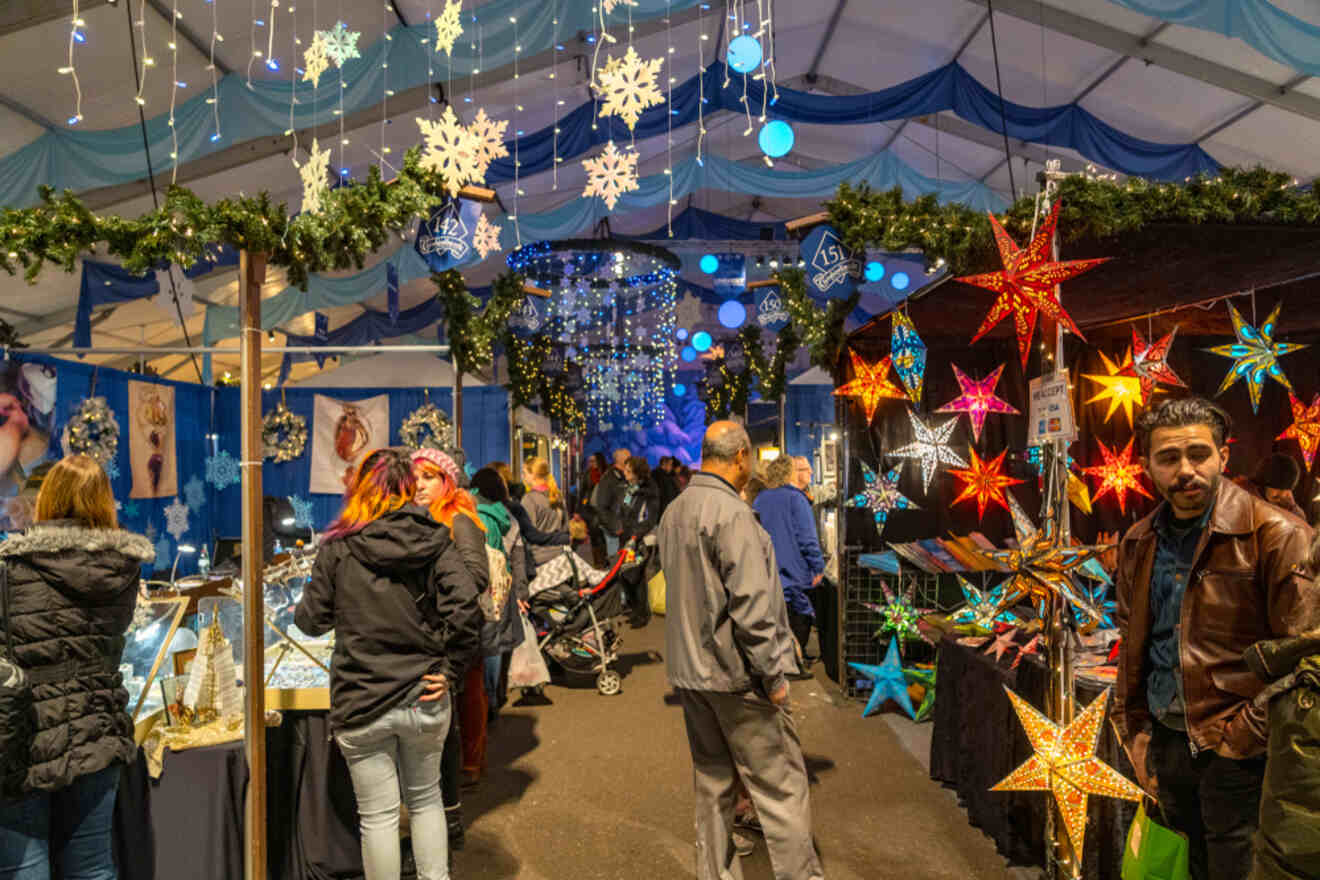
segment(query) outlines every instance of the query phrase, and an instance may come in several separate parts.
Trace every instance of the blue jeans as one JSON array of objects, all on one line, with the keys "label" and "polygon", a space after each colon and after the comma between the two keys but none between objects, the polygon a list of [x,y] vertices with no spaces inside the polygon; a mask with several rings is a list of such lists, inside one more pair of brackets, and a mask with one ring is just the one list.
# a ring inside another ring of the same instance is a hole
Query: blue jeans
[{"label": "blue jeans", "polygon": [[620,548],[620,536],[606,533],[605,539],[607,558],[607,568],[612,567],[618,555]]},{"label": "blue jeans", "polygon": [[409,810],[412,842],[418,880],[449,880],[448,859],[448,836],[440,786],[441,758],[451,719],[451,701],[448,694],[439,701],[399,706],[363,726],[338,731],[335,738],[348,765],[359,810],[365,880],[398,880],[401,874],[401,851],[399,839],[400,791]]},{"label": "blue jeans", "polygon": [[[117,880],[112,848],[113,814],[122,765],[115,763],[99,771],[78,777],[67,787],[54,792],[34,792],[17,799],[0,799],[0,877],[4,880],[48,880],[54,876],[72,880]],[[58,874],[52,869],[52,860],[61,867]]]}]

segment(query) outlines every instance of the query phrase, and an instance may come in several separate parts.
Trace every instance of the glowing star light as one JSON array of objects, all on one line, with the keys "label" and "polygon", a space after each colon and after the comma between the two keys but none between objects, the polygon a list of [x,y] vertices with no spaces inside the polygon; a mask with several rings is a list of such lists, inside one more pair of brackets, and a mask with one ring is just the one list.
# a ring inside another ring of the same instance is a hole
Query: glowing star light
[{"label": "glowing star light", "polygon": [[613,211],[621,195],[639,189],[637,174],[638,153],[634,152],[620,152],[611,140],[599,157],[584,159],[583,165],[588,174],[588,181],[583,193],[584,197],[598,196],[602,199],[609,210]]},{"label": "glowing star light", "polygon": [[972,380],[954,364],[953,369],[961,390],[959,397],[937,410],[938,413],[966,413],[972,425],[974,440],[979,443],[986,417],[989,413],[1020,414],[1018,410],[993,393],[1004,369],[1002,364],[981,380]]},{"label": "glowing star light", "polygon": [[361,33],[349,31],[342,21],[329,30],[316,32],[315,37],[323,41],[326,55],[334,63],[336,67],[341,68],[346,60],[361,58],[357,45]]},{"label": "glowing star light", "polygon": [[995,791],[1048,791],[1053,794],[1079,865],[1083,862],[1088,797],[1093,795],[1140,801],[1144,794],[1140,788],[1096,757],[1095,752],[1109,697],[1108,690],[1095,699],[1072,723],[1062,728],[1006,688],[1009,697],[1028,737],[1034,753],[1027,761],[991,789]]},{"label": "glowing star light", "polygon": [[924,375],[927,359],[927,348],[907,314],[900,311],[893,312],[891,327],[891,358],[894,369],[913,403],[920,404],[924,383]]},{"label": "glowing star light", "polygon": [[1107,375],[1083,374],[1083,378],[1102,386],[1102,390],[1093,397],[1087,400],[1088,404],[1109,400],[1109,407],[1105,416],[1106,424],[1121,406],[1131,428],[1133,424],[1133,407],[1140,405],[1143,399],[1141,380],[1133,375],[1124,373],[1132,368],[1131,352],[1126,353],[1122,363],[1116,364],[1104,352],[1100,353]]},{"label": "glowing star light", "polygon": [[1012,313],[1023,367],[1027,364],[1031,341],[1039,314],[1061,323],[1080,338],[1085,338],[1056,297],[1055,286],[1106,262],[1107,258],[1058,262],[1052,261],[1052,245],[1061,202],[1057,202],[1027,248],[1020,249],[991,213],[990,219],[1004,267],[1002,271],[958,278],[961,282],[998,292],[999,296],[972,340],[976,342],[1005,317]]},{"label": "glowing star light", "polygon": [[849,351],[854,378],[832,392],[837,396],[847,396],[856,398],[865,411],[868,424],[872,421],[879,403],[883,399],[905,399],[906,393],[888,379],[892,360],[889,356],[874,364],[869,364],[853,350]]},{"label": "glowing star light", "polygon": [[915,721],[915,713],[907,689],[907,684],[898,649],[897,639],[891,639],[884,661],[877,665],[848,662],[850,667],[863,675],[872,682],[871,694],[863,711],[863,717],[869,716],[879,710],[887,700],[892,699]]},{"label": "glowing star light", "polygon": [[484,181],[484,169],[480,159],[481,148],[470,130],[459,122],[452,106],[446,106],[444,113],[439,120],[415,118],[424,139],[421,166],[438,174],[444,179],[445,187],[455,198],[466,183]]},{"label": "glowing star light", "polygon": [[1240,379],[1246,380],[1254,413],[1258,410],[1264,380],[1267,376],[1292,392],[1292,387],[1278,362],[1278,358],[1307,347],[1305,344],[1287,343],[1275,343],[1274,339],[1281,303],[1277,304],[1259,329],[1247,323],[1231,302],[1227,304],[1237,339],[1237,343],[1209,348],[1209,352],[1234,359],[1235,363],[1223,380],[1217,394],[1222,394]]},{"label": "glowing star light", "polygon": [[1016,627],[1022,625],[1022,621],[1011,611],[1003,608],[1003,590],[1001,586],[983,592],[974,586],[961,575],[956,575],[960,587],[967,603],[950,615],[949,619],[954,625],[973,626],[988,630],[992,630],[997,622]]},{"label": "glowing star light", "polygon": [[907,445],[891,453],[893,457],[918,459],[920,461],[924,491],[928,492],[931,479],[939,466],[943,465],[967,468],[967,463],[949,447],[949,440],[956,425],[957,419],[950,419],[937,426],[926,425],[910,407],[907,412],[914,432],[915,440]]},{"label": "glowing star light", "polygon": [[1116,497],[1122,514],[1126,515],[1126,502],[1128,493],[1132,492],[1153,500],[1153,496],[1146,490],[1139,479],[1143,471],[1142,464],[1132,459],[1133,440],[1129,439],[1128,443],[1121,454],[1116,454],[1107,447],[1103,441],[1097,438],[1103,458],[1103,464],[1082,469],[1086,475],[1100,477],[1102,481],[1092,497],[1097,501],[1104,496],[1111,493]]},{"label": "glowing star light", "polygon": [[903,495],[898,489],[899,477],[899,467],[892,468],[887,474],[878,477],[864,462],[860,462],[862,469],[864,484],[862,490],[851,499],[848,506],[869,509],[873,512],[878,534],[882,535],[890,512],[897,510],[911,510],[920,509],[918,505]]},{"label": "glowing star light", "polygon": [[309,214],[319,214],[322,208],[322,197],[328,189],[327,175],[331,149],[320,150],[318,141],[314,138],[307,161],[298,169],[303,188],[303,196],[302,211]]},{"label": "glowing star light", "polygon": [[452,48],[458,37],[462,34],[461,14],[462,0],[446,0],[445,8],[435,20],[436,40],[435,52],[443,51],[447,54],[452,55]]},{"label": "glowing star light", "polygon": [[619,116],[632,132],[636,123],[646,109],[664,103],[665,97],[657,83],[657,76],[664,63],[664,58],[643,60],[630,45],[624,57],[616,61],[610,59],[598,75],[598,89],[603,96],[599,112],[601,116]]},{"label": "glowing star light", "polygon": [[490,223],[484,213],[479,215],[478,221],[473,236],[473,246],[478,252],[483,260],[493,253],[500,251],[500,237],[501,227]]},{"label": "glowing star light", "polygon": [[981,460],[973,447],[968,447],[972,465],[967,469],[951,469],[949,473],[963,483],[962,491],[954,500],[954,504],[969,500],[975,499],[978,507],[978,520],[983,519],[986,508],[992,503],[1008,509],[1005,493],[1006,487],[1022,484],[1022,480],[1007,476],[1002,472],[1006,451],[1001,452],[998,457],[988,462]]},{"label": "glowing star light", "polygon": [[886,604],[882,605],[868,602],[860,603],[865,607],[882,618],[881,626],[875,633],[875,638],[880,638],[887,634],[891,634],[898,639],[900,647],[905,647],[908,639],[916,636],[930,643],[934,641],[920,629],[919,622],[924,615],[930,613],[930,609],[915,608],[914,599],[916,584],[915,580],[910,580],[906,591],[895,592],[891,590],[885,582],[881,582]]},{"label": "glowing star light", "polygon": [[314,87],[319,86],[319,78],[326,72],[330,63],[326,48],[326,44],[319,31],[314,37],[309,47],[304,53],[304,69],[302,80],[312,83]]},{"label": "glowing star light", "polygon": [[1168,355],[1177,332],[1177,327],[1153,344],[1148,344],[1135,327],[1132,329],[1133,347],[1132,361],[1123,368],[1124,373],[1137,377],[1140,382],[1141,400],[1142,405],[1148,405],[1153,394],[1158,390],[1158,383],[1180,387],[1186,387],[1167,362]]},{"label": "glowing star light", "polygon": [[1290,391],[1289,396],[1294,423],[1275,439],[1296,439],[1301,449],[1308,471],[1312,468],[1317,450],[1320,446],[1320,393],[1315,395],[1310,406],[1306,406],[1303,401]]}]

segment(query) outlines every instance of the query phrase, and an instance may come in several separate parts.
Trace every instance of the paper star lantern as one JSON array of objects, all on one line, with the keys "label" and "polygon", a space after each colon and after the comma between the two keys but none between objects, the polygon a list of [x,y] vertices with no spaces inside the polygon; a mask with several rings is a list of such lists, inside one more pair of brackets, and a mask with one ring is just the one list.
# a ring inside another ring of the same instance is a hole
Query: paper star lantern
[{"label": "paper star lantern", "polygon": [[986,418],[989,413],[1020,414],[1018,410],[993,393],[1004,369],[1002,364],[981,380],[972,380],[956,366],[952,365],[961,393],[959,397],[937,410],[938,413],[966,413],[971,423],[975,442],[979,441]]},{"label": "paper star lantern", "polygon": [[1021,484],[1025,481],[1007,476],[1002,472],[1006,450],[994,459],[987,462],[980,459],[974,447],[968,447],[972,465],[966,469],[951,469],[949,473],[963,483],[962,491],[954,500],[954,505],[966,500],[976,499],[978,510],[978,520],[983,519],[985,510],[990,503],[997,504],[1007,510],[1005,491],[1008,486]]},{"label": "paper star lantern", "polygon": [[921,702],[913,716],[913,720],[920,723],[929,719],[934,707],[936,692],[936,668],[926,669],[916,667],[909,667],[904,669],[905,679],[909,685],[914,684],[921,685],[925,691]]},{"label": "paper star lantern", "polygon": [[1144,794],[1140,788],[1097,758],[1095,752],[1109,697],[1108,689],[1098,697],[1065,729],[1052,721],[1005,687],[1035,753],[1027,761],[991,789],[997,791],[1050,791],[1055,798],[1078,864],[1083,864],[1088,797],[1094,795],[1140,801]]},{"label": "paper star lantern", "polygon": [[1117,455],[1108,448],[1103,441],[1097,438],[1103,458],[1103,464],[1082,469],[1086,475],[1100,477],[1101,482],[1093,497],[1097,501],[1106,495],[1111,493],[1115,496],[1120,507],[1121,514],[1126,515],[1126,501],[1129,491],[1153,500],[1153,496],[1145,489],[1140,480],[1143,469],[1141,463],[1132,459],[1133,447],[1133,438],[1129,440],[1122,453]]},{"label": "paper star lantern", "polygon": [[1093,508],[1093,500],[1089,488],[1076,474],[1070,471],[1068,475],[1067,492],[1070,502],[1080,509],[1083,513],[1090,514]]},{"label": "paper star lantern", "polygon": [[314,87],[319,86],[319,79],[328,69],[330,62],[327,52],[325,40],[318,31],[314,36],[308,49],[304,51],[302,81],[312,82]]},{"label": "paper star lantern", "polygon": [[1098,628],[1105,629],[1113,629],[1116,625],[1113,616],[1116,612],[1116,602],[1108,596],[1108,591],[1112,585],[1107,583],[1096,583],[1090,586],[1083,584],[1082,588],[1087,594],[1091,604],[1099,613],[1098,618],[1081,611],[1077,613],[1078,630],[1083,633],[1088,633]]},{"label": "paper star lantern", "polygon": [[905,392],[889,380],[891,357],[887,356],[875,364],[869,364],[854,351],[849,351],[854,378],[832,392],[837,396],[850,396],[856,398],[865,411],[868,425],[872,420],[881,399],[905,399]]},{"label": "paper star lantern", "polygon": [[863,717],[867,717],[880,709],[887,700],[892,699],[911,717],[915,719],[915,712],[908,694],[906,680],[900,658],[897,639],[891,639],[884,661],[878,665],[861,664],[849,662],[851,668],[867,677],[873,684],[871,695],[863,711]]},{"label": "paper star lantern", "polygon": [[452,56],[452,49],[455,42],[462,33],[461,12],[462,0],[446,0],[445,8],[435,20],[436,38],[436,52],[443,51]]},{"label": "paper star lantern", "polygon": [[599,116],[620,116],[631,132],[645,109],[664,103],[665,97],[657,82],[657,77],[664,62],[664,57],[644,61],[630,45],[622,59],[608,61],[597,75],[597,88],[602,96]]},{"label": "paper star lantern", "polygon": [[625,193],[639,189],[637,174],[638,153],[634,152],[619,152],[612,140],[598,157],[585,159],[582,163],[588,174],[588,183],[582,195],[587,198],[594,196],[600,197],[612,212],[620,197]]},{"label": "paper star lantern", "polygon": [[893,592],[882,580],[882,588],[886,601],[884,605],[868,602],[860,603],[865,607],[882,618],[882,623],[874,634],[877,639],[889,634],[898,639],[900,647],[905,647],[909,638],[916,637],[933,644],[933,640],[920,629],[919,623],[923,615],[930,613],[930,609],[917,609],[914,604],[914,598],[916,583],[910,580],[906,591]]},{"label": "paper star lantern", "polygon": [[947,445],[958,420],[952,419],[933,427],[923,422],[910,407],[907,412],[915,435],[914,441],[891,454],[898,458],[912,458],[920,461],[923,483],[923,490],[928,492],[931,479],[939,465],[955,466],[965,468],[968,464]]},{"label": "paper star lantern", "polygon": [[353,59],[361,57],[357,45],[361,33],[349,31],[344,23],[340,20],[331,30],[315,32],[315,36],[321,38],[324,44],[327,57],[334,63],[336,67],[341,68],[346,60]]},{"label": "paper star lantern", "polygon": [[974,626],[991,631],[996,623],[1001,623],[1016,626],[1022,625],[1022,621],[1011,611],[1003,608],[1003,586],[997,586],[990,590],[983,591],[975,587],[961,575],[956,575],[960,587],[967,603],[952,613],[948,619],[955,625]]},{"label": "paper star lantern", "polygon": [[1259,329],[1247,323],[1230,301],[1227,305],[1238,342],[1206,349],[1206,351],[1234,359],[1235,363],[1223,380],[1217,394],[1222,394],[1240,379],[1246,380],[1254,413],[1258,410],[1263,384],[1267,376],[1291,392],[1293,388],[1278,362],[1278,358],[1307,347],[1303,344],[1287,343],[1275,343],[1274,339],[1281,303],[1277,304]]},{"label": "paper star lantern", "polygon": [[1008,629],[997,634],[986,647],[983,653],[989,654],[993,653],[997,662],[1003,658],[1004,654],[1014,650],[1017,646],[1015,639],[1018,629]]},{"label": "paper star lantern", "polygon": [[1312,468],[1317,450],[1320,446],[1320,393],[1315,395],[1309,408],[1305,404],[1290,391],[1289,396],[1294,423],[1275,439],[1296,439],[1301,448],[1308,472]]},{"label": "paper star lantern", "polygon": [[1133,424],[1132,408],[1141,404],[1143,399],[1141,380],[1135,376],[1127,374],[1133,365],[1130,351],[1125,354],[1122,364],[1116,364],[1104,352],[1100,353],[1107,375],[1083,374],[1083,378],[1102,386],[1102,390],[1095,396],[1087,400],[1088,404],[1109,400],[1109,407],[1105,417],[1106,424],[1120,407],[1124,410],[1130,428]]},{"label": "paper star lantern", "polygon": [[1135,327],[1132,329],[1133,353],[1132,362],[1124,367],[1125,374],[1136,377],[1140,381],[1141,401],[1143,406],[1148,405],[1153,394],[1159,390],[1158,383],[1180,387],[1186,387],[1168,364],[1167,358],[1178,327],[1153,344],[1148,344]]},{"label": "paper star lantern", "polygon": [[883,476],[879,477],[863,462],[859,462],[862,468],[864,484],[862,491],[853,496],[848,506],[869,508],[873,513],[878,535],[883,533],[889,514],[895,510],[921,509],[916,503],[907,498],[898,490],[899,476],[899,468],[895,467]]},{"label": "paper star lantern", "polygon": [[484,261],[491,253],[497,253],[500,249],[500,238],[501,226],[490,223],[483,212],[479,217],[473,236],[473,246]]},{"label": "paper star lantern", "polygon": [[311,214],[319,214],[322,208],[322,197],[328,189],[327,175],[331,149],[320,150],[316,137],[309,151],[309,159],[298,169],[303,188],[303,212]]},{"label": "paper star lantern", "polygon": [[913,403],[920,405],[924,384],[924,372],[927,360],[927,347],[917,332],[914,324],[905,312],[895,311],[892,316],[891,325],[891,358],[894,369]]},{"label": "paper star lantern", "polygon": [[1022,659],[1026,656],[1039,654],[1038,650],[1041,644],[1041,635],[1037,634],[1024,645],[1016,646],[1016,655],[1009,669],[1016,669],[1019,665]]},{"label": "paper star lantern", "polygon": [[976,342],[1008,315],[1013,316],[1023,368],[1027,363],[1038,314],[1062,323],[1079,338],[1085,338],[1056,297],[1055,286],[1087,271],[1104,262],[1107,258],[1058,262],[1052,260],[1052,245],[1061,203],[1057,201],[1027,249],[1019,249],[991,212],[990,218],[1004,268],[998,272],[962,277],[957,281],[991,290],[1000,294],[971,342]]}]

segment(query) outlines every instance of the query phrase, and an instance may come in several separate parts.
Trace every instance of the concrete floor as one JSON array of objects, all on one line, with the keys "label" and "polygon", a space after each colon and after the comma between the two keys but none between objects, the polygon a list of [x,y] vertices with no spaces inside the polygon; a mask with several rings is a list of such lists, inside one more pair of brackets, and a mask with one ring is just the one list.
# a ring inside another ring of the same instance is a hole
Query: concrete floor
[{"label": "concrete floor", "polygon": [[[590,679],[572,680],[545,688],[553,706],[506,707],[491,733],[490,768],[479,788],[466,794],[467,846],[453,859],[455,880],[514,878],[527,880],[595,880],[693,878],[691,765],[679,707],[668,701],[663,662],[663,618],[656,618],[646,630],[625,630],[619,671],[625,675],[622,695],[600,697]],[[970,827],[951,793],[928,780],[922,743],[928,752],[929,730],[893,715],[861,719],[860,705],[843,700],[818,667],[817,679],[792,684],[792,701],[811,774],[815,835],[830,880],[973,878],[980,880],[1021,880],[1034,874],[1008,868],[987,837]],[[746,880],[770,880],[772,874],[764,844],[741,862]]]}]

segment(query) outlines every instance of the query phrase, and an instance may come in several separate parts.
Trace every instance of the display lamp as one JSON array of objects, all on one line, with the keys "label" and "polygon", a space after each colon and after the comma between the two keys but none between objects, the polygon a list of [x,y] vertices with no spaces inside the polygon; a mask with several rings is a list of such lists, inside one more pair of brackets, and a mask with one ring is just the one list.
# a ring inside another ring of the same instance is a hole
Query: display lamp
[{"label": "display lamp", "polygon": [[179,544],[171,571],[170,582],[172,588],[176,580],[177,567],[181,557],[186,554],[190,555],[196,553],[196,548],[191,545]]},{"label": "display lamp", "polygon": [[727,59],[729,67],[739,74],[749,74],[760,65],[762,58],[762,50],[761,43],[754,37],[745,34],[737,37],[730,41],[727,54]]},{"label": "display lamp", "polygon": [[779,158],[788,154],[794,146],[795,136],[792,127],[787,122],[780,120],[771,120],[761,127],[758,137],[758,143],[763,153],[770,158]]}]

